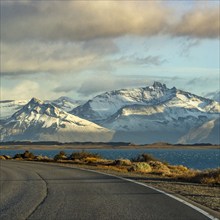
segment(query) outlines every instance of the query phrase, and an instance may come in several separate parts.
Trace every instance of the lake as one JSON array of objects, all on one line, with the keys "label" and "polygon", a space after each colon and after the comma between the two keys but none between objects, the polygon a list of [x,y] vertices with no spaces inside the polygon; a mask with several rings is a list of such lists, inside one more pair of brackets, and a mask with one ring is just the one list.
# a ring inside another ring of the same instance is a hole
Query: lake
[{"label": "lake", "polygon": [[[152,155],[160,160],[165,161],[173,165],[183,165],[189,168],[202,170],[207,169],[220,167],[220,149],[117,149],[90,149],[85,151],[101,154],[100,155],[107,159],[113,159],[126,158],[130,159],[134,158],[143,153],[147,153]],[[44,155],[52,158],[61,151],[59,150],[30,150],[36,155]],[[17,153],[23,153],[25,150],[0,150],[0,155],[4,154],[8,155],[13,156]],[[82,151],[80,150],[64,149],[65,153],[69,155],[73,152]]]}]

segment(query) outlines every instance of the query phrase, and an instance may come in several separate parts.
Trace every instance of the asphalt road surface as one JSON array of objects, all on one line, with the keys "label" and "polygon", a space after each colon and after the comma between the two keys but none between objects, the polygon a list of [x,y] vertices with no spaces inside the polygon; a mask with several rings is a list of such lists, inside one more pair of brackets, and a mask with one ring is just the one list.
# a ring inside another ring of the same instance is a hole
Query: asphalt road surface
[{"label": "asphalt road surface", "polygon": [[209,218],[188,206],[171,198],[166,195],[146,187],[114,177],[92,172],[50,164],[18,161],[0,161],[0,218],[2,220],[38,219],[45,220],[55,219],[60,220],[76,219],[101,220],[113,219],[116,220],[122,220],[126,219],[133,220],[139,219],[144,220],[163,220],[207,220]]}]

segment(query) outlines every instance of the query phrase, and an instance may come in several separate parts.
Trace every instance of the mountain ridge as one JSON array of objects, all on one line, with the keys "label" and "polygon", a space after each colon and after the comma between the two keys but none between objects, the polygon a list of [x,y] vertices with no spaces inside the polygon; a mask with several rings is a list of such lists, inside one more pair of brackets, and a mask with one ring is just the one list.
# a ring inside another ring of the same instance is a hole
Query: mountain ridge
[{"label": "mountain ridge", "polygon": [[[30,101],[26,100],[3,100],[1,101],[0,102],[0,106],[1,112],[0,119],[3,120],[8,118],[14,114],[15,112],[19,110]],[[52,104],[57,107],[67,112],[72,110],[74,108],[83,103],[85,102],[82,100],[74,100],[70,98],[65,96],[62,96],[57,99],[53,100],[45,100],[44,102],[48,104]]]},{"label": "mountain ridge", "polygon": [[128,89],[116,90],[109,92],[103,93],[95,97],[84,104],[77,107],[69,112],[71,113],[95,122],[106,119],[110,116],[117,112],[121,108],[131,105],[139,104],[146,105],[156,105],[167,102],[175,98],[179,99],[181,101],[181,105],[190,107],[196,107],[201,111],[205,111],[220,112],[220,108],[217,102],[212,101],[214,100],[209,99],[186,92],[175,88],[168,89],[165,84],[162,84],[158,82],[154,82],[153,86],[148,86],[143,88],[133,89]]},{"label": "mountain ridge", "polygon": [[152,86],[148,86],[143,88],[133,89],[127,89],[117,90],[100,94],[87,102],[83,105],[77,107],[71,112],[81,117],[94,122],[102,126],[115,131],[113,141],[124,141],[138,143],[140,144],[145,143],[163,141],[173,143],[178,143],[182,136],[186,135],[187,132],[193,128],[201,126],[208,121],[219,117],[220,109],[219,103],[209,99],[180,90],[174,87],[170,89],[166,87],[166,85],[155,81]]},{"label": "mountain ridge", "polygon": [[[220,104],[211,99],[206,98],[175,88],[167,88],[166,85],[159,82],[154,82],[153,85],[141,88],[115,90],[98,95],[84,103],[78,106],[68,113],[59,108],[59,104],[65,103],[72,100],[67,97],[60,97],[57,102],[49,101],[42,101],[34,98],[4,122],[1,129],[7,128],[7,122],[11,121],[19,128],[18,124],[22,124],[22,129],[26,129],[28,125],[25,120],[33,121],[31,129],[32,129],[32,136],[34,132],[38,133],[43,129],[50,133],[49,137],[53,140],[53,135],[57,134],[57,130],[62,131],[76,120],[76,125],[80,126],[79,120],[86,122],[87,130],[90,131],[90,126],[94,128],[97,134],[99,134],[98,125],[106,135],[107,141],[118,142],[128,142],[142,144],[155,142],[184,143],[188,141],[191,143],[192,137],[189,132],[195,133],[193,140],[197,142],[201,140],[200,135],[196,135],[195,129],[200,129],[203,133],[204,127],[212,136],[217,133],[210,131],[210,127],[206,127],[206,123],[219,118],[220,110]],[[67,129],[65,134],[61,140],[68,141],[72,133],[76,132],[72,126],[68,135]],[[82,136],[81,141],[87,141],[86,134],[86,130],[82,134],[78,133],[78,136]],[[99,141],[100,135],[96,135],[95,142]],[[42,138],[49,138],[42,135],[37,139]],[[208,136],[205,140],[211,140]]]},{"label": "mountain ridge", "polygon": [[4,141],[17,140],[29,140],[36,141],[40,140],[43,141],[45,140],[52,141],[99,141],[100,140],[107,141],[111,140],[112,132],[109,130],[84,119],[78,117],[68,113],[52,105],[35,98],[32,98],[28,103],[15,113],[8,119],[4,121],[0,128],[1,137]]}]

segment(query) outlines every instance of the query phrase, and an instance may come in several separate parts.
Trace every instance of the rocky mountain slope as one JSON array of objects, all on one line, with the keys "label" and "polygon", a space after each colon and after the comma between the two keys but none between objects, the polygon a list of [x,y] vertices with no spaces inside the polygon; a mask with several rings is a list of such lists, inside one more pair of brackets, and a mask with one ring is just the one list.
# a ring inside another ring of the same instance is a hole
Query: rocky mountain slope
[{"label": "rocky mountain slope", "polygon": [[102,94],[95,97],[84,104],[77,107],[70,112],[83,118],[93,121],[101,121],[102,124],[102,121],[107,119],[114,114],[119,110],[124,107],[135,105],[154,106],[162,104],[168,107],[173,107],[171,106],[186,108],[190,109],[195,108],[203,112],[208,112],[213,113],[220,112],[220,108],[218,103],[210,99],[208,99],[183,91],[179,90],[174,87],[170,89],[165,86],[167,85],[156,82],[152,85],[144,88],[130,89],[125,89],[108,92]]},{"label": "rocky mountain slope", "polygon": [[45,103],[49,103],[67,112],[71,111],[71,110],[84,103],[84,101],[78,100],[74,100],[70,98],[65,96],[62,96],[57,99],[55,100],[50,101],[52,100],[45,101],[47,102]]},{"label": "rocky mountain slope", "polygon": [[66,112],[61,110],[53,105],[45,103],[35,98],[33,99],[1,124],[0,130],[1,134],[1,141],[25,140],[36,141],[57,141],[62,142],[85,141],[104,141],[106,142],[111,140],[113,133],[109,130],[84,119],[82,119]]},{"label": "rocky mountain slope", "polygon": [[81,117],[97,123],[100,125],[115,131],[113,141],[122,141],[140,143],[148,143],[160,141],[164,141],[174,143],[178,142],[180,139],[192,129],[201,126],[208,121],[216,119],[219,117],[220,109],[219,103],[215,102],[214,100],[208,99],[174,88],[168,89],[166,85],[156,82],[152,86],[136,89],[125,89],[104,93],[97,96],[83,105],[77,107],[71,112]]},{"label": "rocky mountain slope", "polygon": [[[22,107],[28,103],[28,100],[2,100],[4,101],[0,101],[0,119],[4,119],[8,118],[13,115],[16,111],[20,110]],[[83,101],[79,100],[74,100],[68,97],[63,96],[55,100],[46,100],[45,103],[51,104],[67,112],[70,111],[80,105],[83,104]]]},{"label": "rocky mountain slope", "polygon": [[220,103],[220,91],[215,91],[217,92],[213,92],[206,95],[206,97],[214,100]]},{"label": "rocky mountain slope", "polygon": [[218,118],[206,122],[200,126],[192,129],[185,135],[180,139],[179,143],[185,144],[188,143],[206,143],[219,144],[220,142],[220,118]]},{"label": "rocky mountain slope", "polygon": [[[40,140],[44,141],[54,140],[63,142],[76,141],[98,141],[131,142],[140,144],[156,142],[185,143],[209,142],[215,144],[219,142],[219,128],[220,104],[214,100],[206,98],[175,88],[167,88],[165,84],[154,82],[154,84],[143,88],[129,89],[123,89],[104,93],[97,96],[83,104],[79,101],[75,101],[67,97],[62,97],[56,100],[43,102],[33,98],[28,104],[23,101],[9,105],[12,101],[1,102],[0,104],[5,106],[4,114],[10,115],[13,111],[20,109],[14,115],[7,119],[1,120],[1,132],[3,140]],[[72,107],[74,109],[68,113],[61,109],[69,111]],[[12,110],[7,112],[7,108]]]},{"label": "rocky mountain slope", "polygon": [[24,105],[28,103],[28,101],[26,100],[2,100],[4,101],[0,101],[0,119],[5,119],[11,116],[17,111],[21,109]]}]

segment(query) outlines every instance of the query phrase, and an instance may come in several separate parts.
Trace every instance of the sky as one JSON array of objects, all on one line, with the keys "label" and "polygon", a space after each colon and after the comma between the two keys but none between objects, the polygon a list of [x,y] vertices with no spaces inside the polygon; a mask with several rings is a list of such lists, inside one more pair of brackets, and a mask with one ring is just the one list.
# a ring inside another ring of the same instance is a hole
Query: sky
[{"label": "sky", "polygon": [[36,97],[40,99],[55,99],[61,96],[67,96],[73,99],[80,99],[87,100],[102,92],[125,88],[146,87],[156,81],[164,83],[170,88],[174,86],[180,89],[204,96],[208,93],[220,90],[219,43],[220,23],[219,0],[197,1],[137,1],[105,1],[37,0],[1,0],[0,34],[1,40],[0,44],[1,58],[0,72],[1,92],[1,100],[12,99],[18,100]]}]

